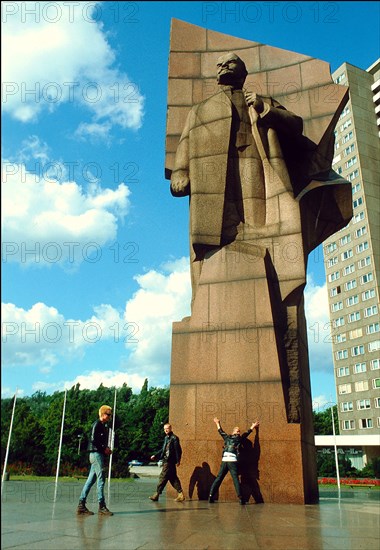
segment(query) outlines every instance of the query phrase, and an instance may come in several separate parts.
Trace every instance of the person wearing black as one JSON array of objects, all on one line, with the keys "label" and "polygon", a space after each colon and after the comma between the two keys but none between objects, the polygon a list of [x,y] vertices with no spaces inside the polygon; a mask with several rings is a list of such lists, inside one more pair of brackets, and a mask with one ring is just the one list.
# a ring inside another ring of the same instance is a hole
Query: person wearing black
[{"label": "person wearing black", "polygon": [[163,464],[156,491],[153,495],[148,498],[153,501],[158,501],[168,481],[169,481],[174,488],[179,493],[175,501],[182,502],[185,500],[180,481],[177,474],[176,467],[180,465],[182,453],[182,451],[178,437],[172,432],[172,426],[168,423],[164,425],[165,438],[162,449],[154,455],[151,456],[151,460],[162,460]]},{"label": "person wearing black", "polygon": [[209,497],[209,503],[215,503],[215,495],[228,472],[229,471],[232,477],[235,489],[238,497],[242,505],[246,504],[241,492],[241,489],[238,477],[238,468],[239,448],[243,439],[247,438],[253,430],[259,426],[259,421],[254,422],[248,430],[241,435],[239,427],[235,427],[232,434],[229,435],[223,431],[218,418],[214,418],[214,421],[217,427],[219,433],[224,440],[222,461],[219,472],[214,482],[211,487]]},{"label": "person wearing black", "polygon": [[109,447],[109,429],[107,424],[112,414],[112,408],[107,405],[102,405],[99,410],[99,419],[93,423],[89,440],[88,449],[91,466],[88,478],[83,488],[81,493],[77,510],[77,515],[93,515],[93,512],[87,509],[86,504],[86,500],[92,486],[97,480],[97,494],[99,505],[98,514],[112,516],[113,514],[106,506],[104,494],[105,473],[104,472],[104,459],[112,453]]}]

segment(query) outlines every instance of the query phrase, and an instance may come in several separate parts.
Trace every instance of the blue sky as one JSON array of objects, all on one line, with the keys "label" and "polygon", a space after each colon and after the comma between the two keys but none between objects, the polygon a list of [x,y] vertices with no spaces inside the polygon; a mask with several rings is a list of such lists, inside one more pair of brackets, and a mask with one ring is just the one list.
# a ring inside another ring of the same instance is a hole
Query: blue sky
[{"label": "blue sky", "polygon": [[[168,385],[170,368],[171,323],[189,314],[190,292],[188,256],[188,201],[172,198],[164,174],[164,156],[169,38],[171,17],[217,31],[308,55],[329,62],[333,71],[345,61],[366,70],[379,56],[379,4],[375,2],[26,2],[2,2],[3,79],[2,148],[2,237],[2,348],[2,396],[29,395],[40,389],[49,393],[80,383],[81,388],[120,385],[125,382],[138,392],[147,377],[150,385]],[[335,397],[322,251],[318,249],[309,258],[306,297],[313,399],[319,406]]]}]

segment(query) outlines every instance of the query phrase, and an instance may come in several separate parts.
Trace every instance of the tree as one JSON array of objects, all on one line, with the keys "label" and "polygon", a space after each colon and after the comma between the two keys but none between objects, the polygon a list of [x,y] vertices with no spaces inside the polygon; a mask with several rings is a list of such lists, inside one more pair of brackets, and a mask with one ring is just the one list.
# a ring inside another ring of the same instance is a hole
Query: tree
[{"label": "tree", "polygon": [[[315,435],[333,435],[332,421],[331,410],[332,409],[328,408],[323,411],[319,412],[313,411],[313,417],[314,429]],[[336,435],[339,435],[339,426],[337,410],[337,405],[333,406],[334,421],[335,431]]]}]

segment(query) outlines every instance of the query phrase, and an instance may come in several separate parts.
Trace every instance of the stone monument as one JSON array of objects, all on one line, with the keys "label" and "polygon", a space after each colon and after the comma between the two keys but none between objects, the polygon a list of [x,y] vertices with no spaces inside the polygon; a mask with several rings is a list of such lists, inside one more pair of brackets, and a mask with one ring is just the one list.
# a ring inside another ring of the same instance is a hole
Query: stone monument
[{"label": "stone monument", "polygon": [[[191,316],[173,324],[170,399],[170,420],[181,440],[184,455],[180,474],[185,490],[192,487],[195,475],[205,494],[220,464],[222,442],[214,427],[213,417],[219,417],[226,432],[238,425],[244,430],[255,420],[260,420],[260,426],[242,460],[241,480],[246,499],[251,495],[258,501],[284,503],[314,503],[318,496],[306,326],[303,299],[308,254],[326,238],[346,225],[352,216],[351,185],[331,170],[334,147],[334,128],[348,97],[348,89],[332,83],[328,64],[310,57],[207,30],[178,20],[172,20],[169,72],[166,159],[166,177],[171,180],[171,192],[175,197],[190,196],[190,253],[192,288]],[[219,501],[237,500],[230,480],[220,488]]]}]

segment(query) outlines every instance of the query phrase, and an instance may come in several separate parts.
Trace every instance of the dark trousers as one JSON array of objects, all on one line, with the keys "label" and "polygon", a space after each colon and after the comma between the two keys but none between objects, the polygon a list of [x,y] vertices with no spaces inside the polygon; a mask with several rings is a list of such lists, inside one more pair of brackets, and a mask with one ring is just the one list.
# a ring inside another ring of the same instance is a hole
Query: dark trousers
[{"label": "dark trousers", "polygon": [[160,474],[159,481],[157,487],[157,493],[162,494],[163,491],[167,483],[170,482],[173,487],[178,491],[176,492],[182,492],[181,484],[176,471],[176,465],[169,463],[163,463],[162,469]]},{"label": "dark trousers", "polygon": [[237,462],[222,462],[220,468],[219,472],[210,490],[210,497],[214,497],[214,496],[228,472],[228,470],[231,474],[233,481],[236,493],[239,498],[241,497],[241,492],[240,485],[238,477],[238,469]]}]

